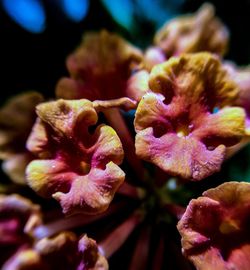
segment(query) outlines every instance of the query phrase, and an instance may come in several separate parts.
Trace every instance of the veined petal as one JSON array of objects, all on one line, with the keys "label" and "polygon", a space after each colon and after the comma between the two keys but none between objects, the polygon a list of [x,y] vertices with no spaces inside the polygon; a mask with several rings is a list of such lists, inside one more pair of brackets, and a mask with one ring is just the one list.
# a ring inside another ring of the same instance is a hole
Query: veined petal
[{"label": "veined petal", "polygon": [[203,117],[198,118],[200,123],[196,122],[197,127],[193,133],[193,136],[206,143],[210,146],[217,146],[221,144],[228,146],[232,145],[240,141],[244,133],[245,127],[245,113],[243,109],[239,107],[231,107],[221,109],[218,113],[214,114],[207,114]]},{"label": "veined petal", "polygon": [[60,202],[61,205],[65,214],[69,214],[76,213],[80,212],[90,214],[97,214],[102,212],[106,210],[113,198],[116,191],[124,180],[125,176],[124,172],[115,164],[113,162],[109,162],[104,169],[97,169],[99,168],[92,169],[88,175],[75,178],[68,193],[57,192],[53,194],[53,197]]},{"label": "veined petal", "polygon": [[68,190],[71,183],[76,175],[75,173],[71,172],[69,167],[64,162],[54,159],[52,160],[34,160],[28,165],[26,169],[27,181],[30,187],[35,191],[41,196],[45,197],[49,197],[57,190]]},{"label": "veined petal", "polygon": [[[144,95],[139,103],[136,111],[134,124],[136,132],[136,153],[141,158],[154,163],[169,174],[177,175],[185,179],[196,180],[200,180],[219,170],[224,159],[226,147],[234,145],[242,139],[245,133],[245,114],[244,110],[238,107],[233,107],[238,97],[238,89],[234,82],[230,80],[228,74],[223,68],[218,58],[208,53],[198,53],[196,54],[184,54],[178,58],[174,57],[162,64],[156,65],[152,70],[149,77],[149,84],[151,92]],[[214,114],[215,109],[218,111]]]},{"label": "veined petal", "polygon": [[40,104],[37,109],[40,119],[37,123],[37,128],[33,128],[28,144],[35,154],[40,158],[33,161],[28,165],[26,172],[29,185],[40,195],[46,197],[52,196],[60,202],[65,214],[71,214],[77,212],[82,212],[90,214],[99,213],[106,210],[116,191],[124,180],[124,172],[117,166],[122,162],[124,153],[121,142],[115,131],[110,127],[106,125],[102,125],[94,126],[98,120],[98,116],[94,107],[99,105],[86,100],[59,100]]},{"label": "veined petal", "polygon": [[93,151],[94,151],[91,161],[91,166],[95,168],[97,167],[101,168],[106,165],[109,161],[112,161],[117,164],[121,164],[123,159],[124,154],[121,142],[115,131],[110,127],[106,125],[99,125],[95,132],[94,136],[98,137],[97,138]]},{"label": "veined petal", "polygon": [[153,163],[171,175],[176,175],[182,178],[197,181],[202,179],[220,170],[221,164],[225,155],[225,146],[221,145],[217,147],[213,150],[209,151],[204,144],[192,137],[179,137],[175,133],[170,133],[163,135],[159,138],[155,137],[154,133],[152,128],[148,128],[136,134],[136,154],[143,159]]},{"label": "veined petal", "polygon": [[230,78],[217,57],[211,54],[202,52],[204,53],[188,54],[184,54],[179,57],[172,57],[167,61],[154,67],[150,73],[149,86],[152,91],[163,94],[168,99],[178,95],[185,95],[187,102],[196,103],[201,103],[208,107],[211,111],[216,105],[220,108],[231,104],[237,100],[239,92],[238,86]]}]

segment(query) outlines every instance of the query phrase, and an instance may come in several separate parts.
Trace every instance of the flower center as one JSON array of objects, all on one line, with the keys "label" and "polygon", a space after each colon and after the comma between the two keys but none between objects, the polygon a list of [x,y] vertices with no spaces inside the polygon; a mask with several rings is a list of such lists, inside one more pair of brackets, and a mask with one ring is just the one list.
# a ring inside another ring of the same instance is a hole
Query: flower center
[{"label": "flower center", "polygon": [[176,132],[178,137],[184,137],[189,135],[190,131],[190,130],[189,126],[183,125],[182,126],[177,128]]},{"label": "flower center", "polygon": [[233,233],[240,230],[240,227],[237,221],[235,220],[230,220],[232,219],[224,221],[220,224],[219,229],[222,234],[228,234]]}]

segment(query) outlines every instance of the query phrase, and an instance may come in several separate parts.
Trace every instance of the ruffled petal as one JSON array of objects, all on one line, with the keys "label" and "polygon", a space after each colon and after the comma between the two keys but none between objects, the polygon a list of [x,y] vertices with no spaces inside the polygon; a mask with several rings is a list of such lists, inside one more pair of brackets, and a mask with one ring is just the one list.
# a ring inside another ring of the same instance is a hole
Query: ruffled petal
[{"label": "ruffled petal", "polygon": [[98,120],[98,115],[94,107],[103,105],[94,104],[87,100],[78,100],[70,101],[59,100],[57,101],[44,103],[39,105],[37,109],[40,119],[37,123],[37,127],[33,128],[33,132],[30,136],[28,144],[30,150],[40,158],[33,161],[28,165],[26,172],[29,185],[40,195],[46,197],[52,196],[59,201],[65,214],[71,214],[77,212],[82,212],[90,214],[99,213],[106,210],[116,191],[123,182],[125,177],[123,171],[117,166],[122,162],[124,153],[121,142],[115,131],[110,127],[106,125],[102,125],[94,126]]},{"label": "ruffled petal", "polygon": [[226,27],[222,23],[215,15],[214,7],[210,4],[206,3],[194,14],[180,16],[168,22],[156,33],[154,41],[155,45],[159,46],[165,53],[169,57],[175,55],[179,55],[182,53],[191,53],[203,51],[207,51],[221,55],[224,55],[227,50],[229,37],[229,33]]},{"label": "ruffled petal", "polygon": [[178,224],[177,227],[182,237],[182,244],[184,255],[188,257],[199,270],[212,269],[234,269],[247,270],[249,267],[250,247],[249,228],[249,222],[250,218],[249,214],[250,204],[250,184],[242,182],[229,182],[221,185],[216,188],[211,189],[203,193],[203,197],[197,199],[191,200],[184,214]]},{"label": "ruffled petal", "polygon": [[238,107],[228,108],[230,107],[221,109],[218,113],[212,114],[206,114],[204,117],[200,117],[195,123],[197,127],[193,133],[193,136],[202,141],[209,147],[215,147],[221,144],[228,146],[233,145],[239,142],[242,137],[244,133],[245,127],[245,113],[243,109]]},{"label": "ruffled petal", "polygon": [[136,111],[134,124],[136,132],[136,152],[139,157],[145,160],[152,162],[168,173],[173,175],[177,175],[185,179],[196,180],[200,180],[220,170],[221,165],[225,157],[225,151],[227,147],[237,144],[243,138],[245,131],[245,113],[243,109],[238,107],[233,107],[238,97],[238,89],[234,82],[229,79],[228,75],[217,58],[208,53],[186,54],[178,58],[172,58],[168,61],[155,66],[150,74],[149,84],[151,92],[144,95],[139,103]]},{"label": "ruffled petal", "polygon": [[35,113],[35,109],[36,105],[43,101],[43,97],[39,93],[30,91],[32,92],[27,92],[14,97],[8,101],[4,107],[0,111],[0,155],[1,159],[5,159],[12,155],[12,154],[16,154],[21,152],[25,152],[25,142],[29,134],[36,117]]},{"label": "ruffled petal", "polygon": [[98,33],[87,33],[83,38],[81,45],[67,58],[67,65],[71,78],[64,78],[60,80],[56,88],[56,95],[61,98],[68,99],[73,99],[86,98],[92,101],[97,100],[106,100],[115,99],[123,97],[128,97],[137,100],[145,91],[145,80],[144,80],[146,72],[137,72],[141,69],[140,65],[143,59],[142,52],[138,49],[127,42],[116,34],[111,34],[106,31],[102,31]]},{"label": "ruffled petal", "polygon": [[55,192],[52,197],[59,201],[62,207],[65,214],[71,213],[76,213],[80,212],[88,214],[97,214],[105,211],[108,207],[113,198],[115,193],[121,184],[124,180],[125,176],[123,171],[115,164],[113,162],[109,162],[104,170],[96,168],[91,170],[89,174],[85,176],[76,177],[72,183],[70,188],[69,193]]},{"label": "ruffled petal", "polygon": [[149,80],[150,89],[155,92],[163,94],[167,100],[171,101],[172,98],[176,96],[185,96],[187,102],[194,104],[197,103],[201,103],[211,111],[216,107],[220,108],[232,104],[237,100],[239,93],[239,89],[235,82],[231,80],[226,70],[225,70],[217,57],[208,53],[197,53],[195,54],[185,54],[179,57],[173,57],[162,64],[156,65],[152,70]]},{"label": "ruffled petal", "polygon": [[194,138],[190,137],[180,137],[173,133],[166,134],[156,138],[152,128],[147,128],[140,132],[136,136],[136,154],[143,159],[153,163],[171,175],[178,176],[182,178],[197,181],[202,179],[220,170],[221,164],[224,159],[225,153],[225,146],[221,145],[211,151],[207,149],[205,145]]}]

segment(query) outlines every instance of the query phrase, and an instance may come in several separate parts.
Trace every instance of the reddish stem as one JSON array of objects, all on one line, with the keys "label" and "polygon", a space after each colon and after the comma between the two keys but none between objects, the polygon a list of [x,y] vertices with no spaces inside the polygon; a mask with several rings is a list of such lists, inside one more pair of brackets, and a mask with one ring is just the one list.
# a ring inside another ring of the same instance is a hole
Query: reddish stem
[{"label": "reddish stem", "polygon": [[163,262],[164,256],[164,249],[165,247],[164,242],[164,238],[162,233],[161,232],[161,236],[159,240],[158,245],[156,249],[155,254],[153,259],[153,263],[152,270],[157,270],[162,269]]},{"label": "reddish stem", "polygon": [[150,240],[151,230],[149,226],[145,227],[144,227],[141,232],[134,251],[132,260],[130,265],[129,270],[143,270],[147,268],[148,258],[149,249],[150,245]]},{"label": "reddish stem", "polygon": [[166,204],[164,205],[164,209],[165,209],[171,214],[177,218],[179,221],[183,215],[185,211],[185,207],[180,206],[175,204]]},{"label": "reddish stem", "polygon": [[62,231],[82,226],[87,225],[94,222],[98,220],[106,217],[118,211],[121,211],[121,208],[126,204],[124,203],[118,203],[110,206],[108,210],[104,213],[92,216],[89,215],[79,214],[54,221],[45,225],[41,225],[37,227],[34,231],[32,235],[37,239],[40,239],[44,237],[49,237],[61,231]]},{"label": "reddish stem", "polygon": [[103,255],[107,258],[111,257],[123,244],[127,239],[133,231],[142,221],[144,216],[142,212],[137,210],[124,222],[120,225],[105,239],[99,244],[99,249]]},{"label": "reddish stem", "polygon": [[118,108],[110,108],[110,109],[104,110],[104,112],[105,116],[110,124],[115,130],[120,138],[124,148],[125,156],[131,167],[132,167],[136,174],[138,179],[143,180],[144,174],[144,170],[143,166],[141,162],[138,158],[135,153],[135,143],[127,126]]},{"label": "reddish stem", "polygon": [[229,159],[230,158],[238,152],[250,142],[250,137],[248,136],[244,138],[239,142],[239,143],[233,146],[229,147],[226,148],[226,159]]},{"label": "reddish stem", "polygon": [[120,187],[117,192],[123,195],[130,197],[134,199],[143,199],[145,197],[145,193],[146,193],[144,189],[137,187],[133,186],[126,182],[124,182]]}]

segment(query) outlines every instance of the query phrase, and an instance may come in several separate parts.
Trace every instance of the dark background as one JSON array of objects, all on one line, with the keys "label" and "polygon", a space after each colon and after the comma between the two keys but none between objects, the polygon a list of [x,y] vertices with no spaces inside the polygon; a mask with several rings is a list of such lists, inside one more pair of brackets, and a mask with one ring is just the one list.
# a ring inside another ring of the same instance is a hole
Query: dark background
[{"label": "dark background", "polygon": [[[49,97],[53,97],[55,84],[60,77],[67,74],[64,63],[66,56],[79,44],[83,32],[89,30],[98,30],[104,28],[119,33],[134,43],[145,46],[149,45],[156,27],[146,20],[141,19],[137,19],[137,25],[139,30],[134,35],[117,24],[102,4],[101,1],[95,0],[90,1],[90,5],[87,16],[79,23],[73,22],[66,17],[58,7],[53,0],[42,0],[46,10],[47,22],[47,26],[44,32],[40,34],[34,34],[25,30],[9,18],[0,5],[0,53],[1,73],[0,77],[1,103],[5,101],[7,97],[28,90],[37,90]],[[231,33],[230,49],[226,58],[234,60],[240,65],[244,65],[250,63],[250,0],[226,1],[217,0],[219,1],[211,1],[216,7],[217,14],[228,27]],[[192,12],[197,10],[204,1],[192,0],[186,0],[178,9],[178,13]]]}]

